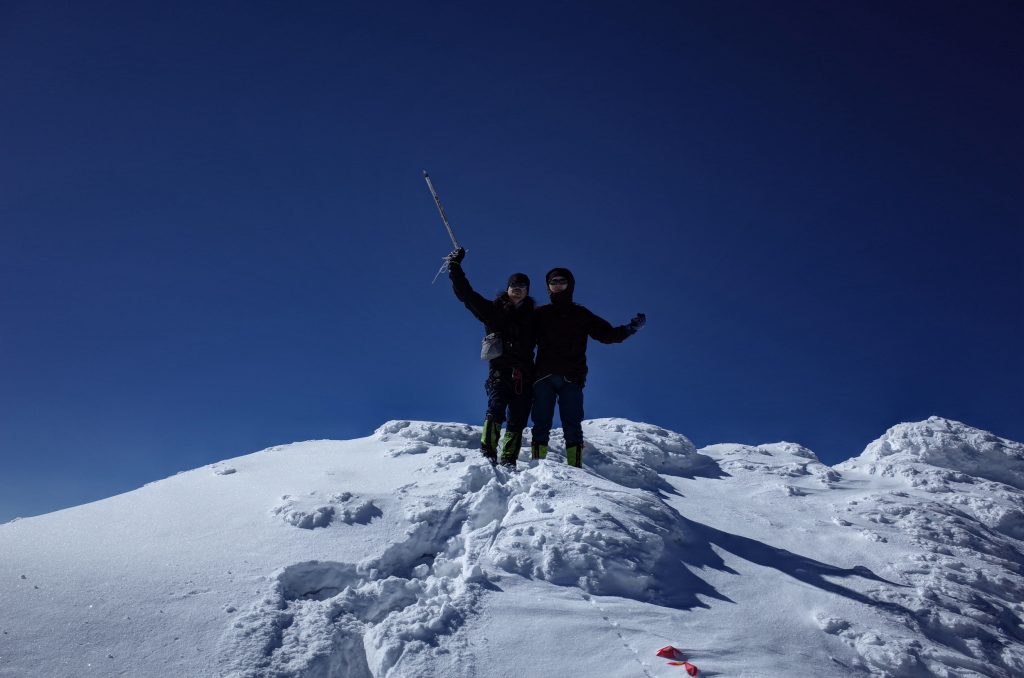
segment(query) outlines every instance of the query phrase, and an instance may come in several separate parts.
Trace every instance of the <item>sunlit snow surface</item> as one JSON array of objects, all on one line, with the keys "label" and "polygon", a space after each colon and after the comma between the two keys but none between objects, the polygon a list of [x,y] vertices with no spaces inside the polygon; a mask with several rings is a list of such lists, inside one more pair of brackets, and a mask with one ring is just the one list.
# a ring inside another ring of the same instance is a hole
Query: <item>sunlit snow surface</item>
[{"label": "sunlit snow surface", "polygon": [[0,676],[470,677],[685,676],[684,670],[654,656],[660,646],[675,645],[707,676],[1022,676],[1024,664],[1024,446],[947,419],[895,426],[856,458],[830,469],[799,444],[715,445],[697,451],[684,435],[616,418],[585,422],[586,469],[566,467],[557,431],[548,461],[530,464],[527,438],[516,475],[493,469],[478,456],[479,427],[393,420],[364,440],[299,442],[200,468],[100,502],[0,526]]}]

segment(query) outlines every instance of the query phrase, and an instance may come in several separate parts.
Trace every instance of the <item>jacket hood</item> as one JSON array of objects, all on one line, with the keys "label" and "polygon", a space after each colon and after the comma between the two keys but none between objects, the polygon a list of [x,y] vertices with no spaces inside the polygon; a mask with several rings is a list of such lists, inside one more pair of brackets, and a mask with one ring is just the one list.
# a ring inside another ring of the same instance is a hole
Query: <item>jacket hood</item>
[{"label": "jacket hood", "polygon": [[549,296],[552,303],[572,303],[575,286],[575,280],[573,275],[569,269],[561,267],[557,267],[550,270],[545,276],[545,287],[547,287],[547,282],[555,277],[565,277],[568,281],[568,285],[565,290],[557,293],[552,293],[548,287]]}]

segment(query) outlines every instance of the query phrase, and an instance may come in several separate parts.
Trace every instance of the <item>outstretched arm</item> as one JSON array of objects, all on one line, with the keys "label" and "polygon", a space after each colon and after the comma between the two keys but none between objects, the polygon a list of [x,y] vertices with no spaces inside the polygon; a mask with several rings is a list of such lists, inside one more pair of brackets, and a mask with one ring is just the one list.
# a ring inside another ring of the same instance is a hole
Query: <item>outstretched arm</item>
[{"label": "outstretched arm", "polygon": [[645,314],[637,314],[628,324],[614,327],[605,320],[592,313],[588,327],[588,333],[591,338],[606,344],[619,343],[637,332],[646,322]]}]

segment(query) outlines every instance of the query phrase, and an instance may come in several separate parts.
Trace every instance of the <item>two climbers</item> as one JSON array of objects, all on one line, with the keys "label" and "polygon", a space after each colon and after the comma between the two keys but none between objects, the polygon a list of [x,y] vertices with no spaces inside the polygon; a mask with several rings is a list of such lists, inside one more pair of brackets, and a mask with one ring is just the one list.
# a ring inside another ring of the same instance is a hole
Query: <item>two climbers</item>
[{"label": "two climbers", "polygon": [[[537,308],[529,294],[529,277],[517,272],[509,277],[506,290],[490,301],[473,290],[461,266],[466,250],[460,247],[447,256],[449,274],[456,297],[486,326],[485,351],[492,349],[501,354],[490,358],[488,379],[485,383],[488,403],[481,440],[481,452],[493,463],[497,461],[499,449],[501,464],[514,468],[522,445],[522,434],[532,410],[532,458],[545,459],[556,403],[565,436],[567,463],[582,467],[583,447],[583,391],[587,375],[586,353],[588,337],[604,343],[619,343],[636,332],[645,323],[645,316],[639,313],[626,325],[616,327],[572,300],[576,281],[568,268],[554,268],[545,277],[550,303]],[[508,414],[505,437],[499,442],[501,427]],[[537,349],[536,368],[533,361],[535,345]]]}]

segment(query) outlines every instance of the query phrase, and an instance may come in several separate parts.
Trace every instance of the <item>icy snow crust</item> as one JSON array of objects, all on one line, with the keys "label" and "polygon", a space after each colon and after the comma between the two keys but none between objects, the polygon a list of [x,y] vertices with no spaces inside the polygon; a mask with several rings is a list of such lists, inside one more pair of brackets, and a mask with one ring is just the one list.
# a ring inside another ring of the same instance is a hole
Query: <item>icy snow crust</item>
[{"label": "icy snow crust", "polygon": [[548,461],[530,463],[527,439],[516,474],[483,463],[477,451],[481,429],[465,425],[392,420],[360,441],[314,441],[275,448],[191,471],[105,501],[0,526],[0,676],[214,676],[247,677],[522,676],[679,676],[683,670],[653,656],[662,645],[675,645],[708,676],[1024,676],[1024,561],[1022,445],[946,419],[897,425],[855,459],[830,469],[800,444],[716,445],[697,450],[684,436],[655,426],[611,418],[584,422],[586,469],[567,468],[557,430]]}]

